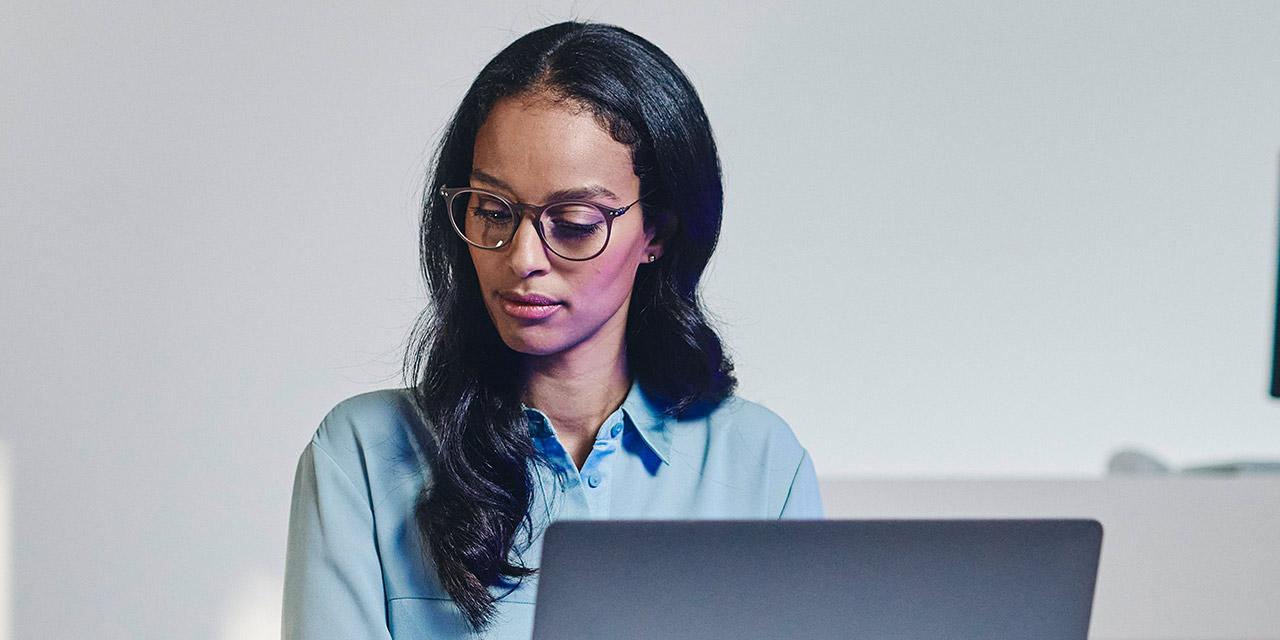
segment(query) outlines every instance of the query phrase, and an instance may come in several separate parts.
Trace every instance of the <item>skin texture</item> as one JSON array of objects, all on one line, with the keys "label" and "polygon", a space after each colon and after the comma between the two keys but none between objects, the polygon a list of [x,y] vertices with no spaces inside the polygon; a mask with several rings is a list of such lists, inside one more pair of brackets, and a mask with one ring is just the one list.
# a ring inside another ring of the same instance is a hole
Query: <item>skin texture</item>
[{"label": "skin texture", "polygon": [[[543,246],[529,218],[522,219],[512,243],[498,250],[469,249],[488,313],[505,344],[522,355],[526,378],[524,402],[548,414],[558,438],[581,469],[600,425],[623,402],[631,383],[625,357],[625,330],[630,297],[637,268],[648,268],[650,253],[661,259],[662,246],[644,226],[642,205],[637,204],[613,221],[609,243],[601,255],[583,262],[565,260]],[[600,185],[617,195],[617,199],[600,196],[591,199],[610,208],[626,206],[639,198],[640,182],[633,169],[629,148],[613,139],[591,112],[572,102],[556,101],[538,94],[504,99],[496,104],[475,138],[471,186],[487,189],[516,202],[546,204],[549,192]],[[548,318],[533,320],[512,317],[502,307],[499,291],[545,295],[563,304]]]}]

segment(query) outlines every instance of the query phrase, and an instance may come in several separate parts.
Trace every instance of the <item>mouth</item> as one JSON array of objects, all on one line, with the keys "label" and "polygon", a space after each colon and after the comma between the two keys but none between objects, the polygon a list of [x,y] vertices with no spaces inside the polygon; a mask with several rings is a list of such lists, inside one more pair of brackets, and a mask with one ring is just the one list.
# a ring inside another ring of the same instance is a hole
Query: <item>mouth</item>
[{"label": "mouth", "polygon": [[535,320],[547,318],[556,312],[564,304],[551,298],[538,294],[517,294],[503,292],[499,294],[503,311],[514,318],[529,320]]}]

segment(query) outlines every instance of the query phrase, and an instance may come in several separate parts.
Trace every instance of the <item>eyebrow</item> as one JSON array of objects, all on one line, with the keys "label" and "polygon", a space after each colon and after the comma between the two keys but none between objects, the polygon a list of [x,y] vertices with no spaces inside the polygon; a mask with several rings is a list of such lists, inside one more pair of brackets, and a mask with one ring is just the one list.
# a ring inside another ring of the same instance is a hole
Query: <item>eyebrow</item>
[{"label": "eyebrow", "polygon": [[[617,202],[621,199],[610,190],[598,184],[590,184],[583,187],[556,190],[547,195],[547,203],[568,200],[576,200],[600,198]],[[504,181],[479,169],[474,169],[471,173],[472,178],[506,190],[510,194],[514,194],[514,189]]]}]

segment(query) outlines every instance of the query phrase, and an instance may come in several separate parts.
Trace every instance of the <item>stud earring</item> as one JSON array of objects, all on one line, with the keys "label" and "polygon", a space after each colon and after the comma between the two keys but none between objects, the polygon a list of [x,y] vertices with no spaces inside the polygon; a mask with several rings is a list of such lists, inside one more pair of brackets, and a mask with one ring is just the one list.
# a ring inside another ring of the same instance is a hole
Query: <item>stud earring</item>
[{"label": "stud earring", "polygon": [[650,263],[654,262],[656,258],[656,256],[652,254],[649,254],[648,259]]}]

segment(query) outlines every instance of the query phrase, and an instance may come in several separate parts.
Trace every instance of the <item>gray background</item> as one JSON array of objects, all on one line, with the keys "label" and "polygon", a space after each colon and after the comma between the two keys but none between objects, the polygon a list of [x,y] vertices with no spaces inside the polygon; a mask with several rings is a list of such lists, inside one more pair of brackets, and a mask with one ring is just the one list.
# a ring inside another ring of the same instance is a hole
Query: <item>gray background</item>
[{"label": "gray background", "polygon": [[73,3],[0,2],[0,286],[0,432],[12,459],[13,631],[16,638],[246,638],[270,628],[281,574],[290,486],[297,456],[321,417],[335,402],[361,391],[397,385],[402,343],[423,298],[416,267],[416,212],[426,161],[439,131],[476,72],[498,49],[532,28],[570,17],[616,22],[656,42],[684,68],[700,91],[721,145],[727,195],[723,241],[706,280],[706,296],[738,361],[742,394],[786,417],[826,477],[1091,477],[1119,446],[1141,445],[1177,464],[1280,454],[1279,407],[1266,397],[1276,265],[1277,153],[1280,148],[1280,5],[1273,3],[774,3],[440,2],[319,7],[300,3]]}]

